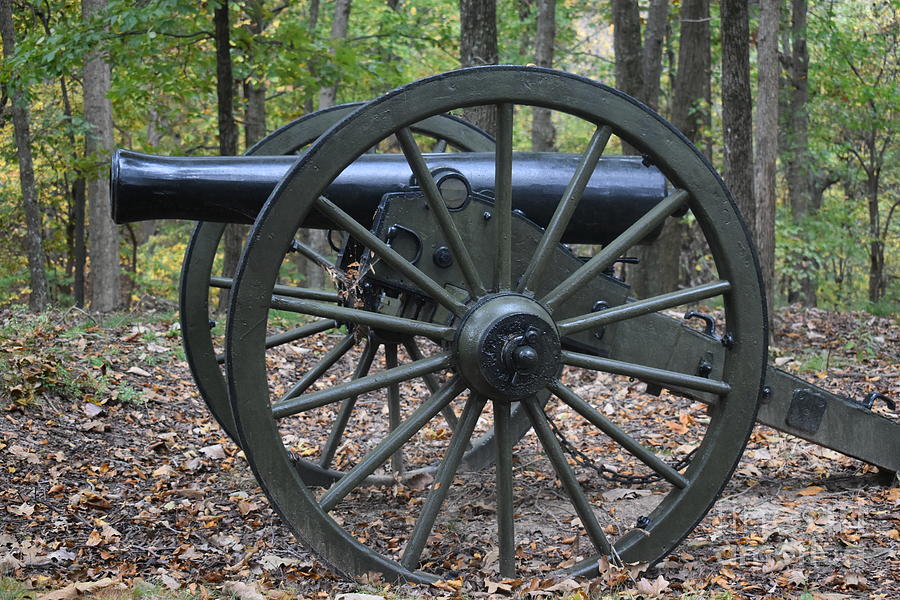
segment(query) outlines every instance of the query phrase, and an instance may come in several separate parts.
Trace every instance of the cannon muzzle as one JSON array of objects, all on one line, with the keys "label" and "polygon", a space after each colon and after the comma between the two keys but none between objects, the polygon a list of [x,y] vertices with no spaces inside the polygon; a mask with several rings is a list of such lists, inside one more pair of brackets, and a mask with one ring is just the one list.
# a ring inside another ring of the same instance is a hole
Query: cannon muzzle
[{"label": "cannon muzzle", "polygon": [[[113,155],[111,175],[112,217],[118,223],[155,219],[182,219],[236,223],[252,223],[271,192],[298,158],[294,156],[164,157],[119,150]],[[639,157],[608,157],[602,159],[591,177],[563,239],[567,243],[608,243],[661,200],[666,195],[666,180],[657,169],[643,165]],[[324,194],[357,221],[369,226],[384,194],[413,190],[415,185],[410,167],[402,154],[368,154],[360,157],[339,175]],[[513,165],[513,207],[541,227],[546,227],[579,161],[579,155],[556,153],[515,153]],[[453,172],[465,180],[471,190],[493,194],[495,157],[492,153],[447,153],[424,155],[432,172]],[[302,224],[308,228],[332,228],[331,223],[313,210]]]}]

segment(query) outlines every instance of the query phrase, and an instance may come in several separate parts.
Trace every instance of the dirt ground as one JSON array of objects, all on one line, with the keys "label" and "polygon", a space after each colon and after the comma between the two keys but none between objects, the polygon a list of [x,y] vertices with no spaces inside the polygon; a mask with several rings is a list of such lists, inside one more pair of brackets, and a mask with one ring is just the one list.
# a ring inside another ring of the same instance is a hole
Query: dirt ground
[{"label": "dirt ground", "polygon": [[[465,494],[453,496],[444,512],[461,515],[462,525],[446,519],[427,558],[449,564],[445,583],[435,586],[388,586],[374,578],[361,587],[329,571],[299,544],[269,506],[237,447],[224,435],[197,394],[182,355],[177,328],[168,320],[96,326],[72,313],[57,315],[38,328],[16,330],[17,315],[2,313],[6,367],[39,372],[33,380],[6,377],[0,405],[0,573],[45,590],[108,577],[126,582],[141,578],[175,589],[215,594],[225,583],[246,582],[270,597],[289,591],[306,598],[359,590],[419,597],[438,595],[476,597],[530,592],[531,596],[618,590],[677,597],[689,593],[759,598],[900,598],[900,482],[884,485],[875,468],[762,426],[756,429],[733,478],[701,524],[655,568],[634,578],[611,570],[593,582],[547,579],[544,562],[549,555],[563,565],[584,551],[570,507],[550,484],[537,493],[539,444],[532,433],[517,444],[517,521],[523,577],[505,582],[498,577],[490,549],[482,543],[492,535],[493,468],[464,475]],[[900,324],[895,320],[863,314],[787,309],[778,312],[778,335],[771,347],[774,362],[833,391],[859,399],[874,389],[900,399]],[[613,486],[581,466],[577,475],[591,494],[621,508],[612,511],[622,523],[631,522],[660,491],[656,484]],[[643,426],[670,437],[674,454],[684,445],[676,418],[690,407],[650,410],[645,401],[629,408],[635,433]],[[36,389],[37,402],[16,402],[21,386],[42,379],[104,380],[104,391],[79,395]],[[362,504],[388,503],[408,492],[394,488],[365,490]],[[297,448],[316,443],[322,432],[297,439]],[[569,415],[549,404],[546,413],[558,421]],[[578,430],[565,430],[574,445],[582,443]],[[877,409],[896,421],[900,416],[879,404]],[[355,519],[352,497],[345,519]],[[434,441],[447,438],[435,425]],[[385,421],[373,408],[372,423]]]}]

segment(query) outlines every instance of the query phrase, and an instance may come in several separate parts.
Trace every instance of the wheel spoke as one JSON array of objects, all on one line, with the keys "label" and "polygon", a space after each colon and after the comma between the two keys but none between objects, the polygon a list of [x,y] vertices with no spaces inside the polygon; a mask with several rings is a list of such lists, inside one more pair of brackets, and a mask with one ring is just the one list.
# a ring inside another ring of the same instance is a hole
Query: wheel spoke
[{"label": "wheel spoke", "polygon": [[331,510],[349,493],[411,438],[432,418],[445,406],[458,396],[464,388],[464,384],[457,378],[454,378],[418,407],[410,416],[388,435],[352,469],[336,482],[320,500],[320,506],[327,512]]},{"label": "wheel spoke", "polygon": [[561,357],[564,364],[632,377],[640,380],[694,390],[714,393],[720,395],[727,395],[731,390],[731,386],[725,382],[637,364],[609,359],[569,351],[561,350]]},{"label": "wheel spoke", "polygon": [[542,276],[552,254],[552,250],[560,241],[582,196],[584,190],[599,161],[612,132],[610,126],[603,126],[596,129],[555,211],[551,220],[543,234],[532,258],[522,278],[517,287],[519,292],[538,289]]},{"label": "wheel spoke", "polygon": [[430,171],[409,129],[404,127],[397,133],[397,137],[406,158],[420,186],[423,190],[429,207],[437,220],[440,228],[453,254],[457,260],[470,294],[472,298],[478,298],[486,292],[473,260],[454,222]]},{"label": "wheel spoke", "polygon": [[499,290],[511,289],[511,252],[512,242],[511,238],[512,202],[512,159],[513,137],[513,105],[509,103],[497,104],[497,133],[495,157],[495,201],[496,235],[497,247],[494,280],[494,289]]},{"label": "wheel spoke", "polygon": [[665,479],[680,489],[685,488],[689,482],[685,477],[662,460],[654,453],[642,445],[595,409],[572,390],[559,382],[555,381],[548,385],[549,390],[588,421]]},{"label": "wheel spoke", "polygon": [[346,231],[385,262],[405,275],[424,292],[455,315],[462,316],[466,311],[466,306],[431,278],[394,250],[387,244],[326,198],[320,196],[316,202],[316,208],[327,218]]},{"label": "wheel spoke", "polygon": [[534,429],[560,481],[565,489],[582,524],[597,551],[606,556],[612,556],[614,552],[613,548],[603,531],[591,506],[575,476],[574,472],[568,464],[564,453],[559,442],[554,435],[548,423],[547,418],[535,397],[531,396],[522,401]]},{"label": "wheel spoke", "polygon": [[[399,384],[395,383],[390,383],[388,387],[389,430],[394,431],[399,426],[401,418],[400,395]],[[384,344],[385,360],[385,365],[388,370],[398,367],[397,344]],[[393,454],[391,459],[393,472],[402,474],[405,471],[403,453],[401,449]]]},{"label": "wheel spoke", "polygon": [[[340,297],[338,293],[312,288],[306,288],[282,285],[275,285],[273,289],[273,294],[295,298],[317,300],[328,302],[340,302]],[[231,289],[233,286],[233,279],[221,277],[210,277],[210,287],[225,289]]]},{"label": "wheel spoke", "polygon": [[493,400],[494,432],[496,448],[496,515],[498,528],[499,570],[501,576],[511,578],[516,576],[515,557],[514,508],[512,462],[512,447],[515,442],[512,438],[510,405],[508,401]]},{"label": "wheel spoke", "polygon": [[325,354],[325,355],[317,364],[307,371],[295,385],[287,392],[282,396],[281,401],[300,395],[318,380],[330,368],[352,348],[355,342],[353,333],[344,337],[341,341]]},{"label": "wheel spoke", "polygon": [[[330,319],[321,319],[294,329],[267,337],[265,341],[265,348],[268,349],[295,341],[326,330],[338,327],[338,323]],[[225,354],[221,353],[216,356],[216,360],[219,365],[225,363]]]},{"label": "wheel spoke", "polygon": [[291,299],[277,296],[273,296],[270,303],[272,309],[312,315],[333,319],[339,322],[347,322],[370,326],[385,330],[412,335],[420,335],[431,338],[449,340],[453,338],[455,332],[453,328],[416,320],[392,316],[370,311],[339,306],[312,300]]},{"label": "wheel spoke", "polygon": [[446,453],[439,466],[430,490],[403,554],[400,564],[409,569],[415,569],[422,552],[455,476],[462,457],[469,446],[469,442],[480,415],[486,403],[483,397],[473,394],[466,403],[462,413],[459,426],[455,430]]},{"label": "wheel spoke", "polygon": [[398,383],[452,366],[453,362],[452,356],[448,351],[419,361],[413,362],[388,370],[382,371],[348,382],[336,385],[326,389],[308,393],[302,396],[279,401],[272,404],[272,413],[275,418],[282,418],[385,387],[393,383]]},{"label": "wheel spoke", "polygon": [[291,244],[291,249],[298,252],[308,259],[327,271],[331,271],[334,269],[334,265],[333,261],[318,252],[310,246],[294,239]]},{"label": "wheel spoke", "polygon": [[[356,402],[357,396],[353,396],[343,400],[338,416],[333,424],[327,441],[323,447],[320,466],[326,469],[330,468]],[[379,346],[370,339],[366,342],[352,379],[357,380],[367,375]]]},{"label": "wheel spoke", "polygon": [[586,281],[595,277],[608,267],[613,264],[616,259],[631,246],[638,242],[678,210],[686,200],[689,194],[683,190],[675,190],[634,223],[590,260],[575,271],[541,300],[551,312],[562,302],[584,285]]},{"label": "wheel spoke", "polygon": [[702,300],[721,295],[732,289],[729,281],[717,281],[706,284],[655,296],[650,298],[639,300],[592,313],[566,319],[558,323],[558,327],[560,336],[572,335],[582,331],[592,329],[612,323]]},{"label": "wheel spoke", "polygon": [[[406,350],[410,358],[415,361],[421,360],[424,358],[414,338],[407,338],[403,343]],[[452,430],[455,431],[458,425],[458,420],[452,408],[448,406],[443,409],[441,413]],[[431,372],[422,377],[431,394],[435,393],[439,389],[440,385],[437,379]]]}]

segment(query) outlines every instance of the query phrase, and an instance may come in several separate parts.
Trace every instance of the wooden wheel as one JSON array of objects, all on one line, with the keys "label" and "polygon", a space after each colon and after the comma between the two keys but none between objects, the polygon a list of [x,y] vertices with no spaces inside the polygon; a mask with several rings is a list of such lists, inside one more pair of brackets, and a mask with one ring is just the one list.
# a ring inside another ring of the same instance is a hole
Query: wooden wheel
[{"label": "wooden wheel", "polygon": [[[702,519],[730,477],[753,425],[765,367],[767,331],[759,268],[746,229],[722,181],[701,154],[666,121],[630,97],[590,80],[550,70],[504,66],[464,69],[417,81],[367,104],[319,139],[284,179],[257,219],[236,276],[226,337],[229,395],[241,444],[264,491],[301,540],[335,568],[351,576],[374,571],[413,581],[431,581],[495,561],[501,575],[546,574],[546,570],[578,574],[595,574],[599,558],[626,562],[659,560]],[[314,372],[304,393],[289,393],[290,381],[266,355],[266,325],[272,308],[353,324],[356,332],[335,338],[330,353],[356,344],[362,331],[414,342],[423,350],[370,375]],[[562,246],[583,192],[602,171],[594,169],[612,135],[638,149],[667,178],[670,194],[604,245],[568,249]],[[409,133],[410,125],[432,115],[479,104],[496,107],[498,127],[493,193],[473,195],[464,206],[448,206],[435,183],[435,172]],[[545,106],[588,127],[590,138],[581,154],[571,157],[566,185],[544,230],[516,211],[520,193],[512,128],[520,106]],[[628,288],[607,272],[629,247],[645,239],[668,218],[686,211],[703,232],[716,275],[702,284],[648,298],[628,298]],[[275,285],[289,243],[310,211],[319,211],[355,240],[354,261],[343,270],[351,293],[339,304],[280,297]],[[356,157],[391,136],[397,136],[420,190],[385,199],[370,232],[322,195],[328,186]],[[295,471],[290,455],[316,435],[316,422],[333,420],[334,411],[356,406],[364,394],[373,395],[373,407],[405,404],[406,415],[349,438],[342,477],[326,490],[311,489]],[[693,330],[665,312],[711,298],[720,303],[723,338]],[[492,478],[458,469],[473,436],[492,425],[496,464]],[[617,493],[587,475],[576,456],[616,474],[623,483]],[[449,405],[459,414],[459,424],[448,441],[435,433],[434,418]],[[537,437],[518,441],[509,428],[513,409],[527,415]],[[390,227],[415,231],[425,252],[402,250]],[[405,476],[416,463],[440,464],[422,484]],[[637,519],[615,503],[631,493],[644,499]],[[390,490],[369,487],[373,477],[394,477],[398,483]],[[439,379],[433,392],[409,383],[427,374]],[[377,301],[367,301],[365,285],[382,286]],[[538,397],[549,392],[558,400],[544,408]],[[635,426],[645,419],[649,433]]]}]

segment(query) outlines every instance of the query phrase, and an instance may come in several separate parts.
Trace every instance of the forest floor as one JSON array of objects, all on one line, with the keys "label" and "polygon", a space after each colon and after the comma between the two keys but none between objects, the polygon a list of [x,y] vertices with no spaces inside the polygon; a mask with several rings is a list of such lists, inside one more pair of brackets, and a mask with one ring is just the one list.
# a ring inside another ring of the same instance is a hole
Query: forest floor
[{"label": "forest floor", "polygon": [[[657,568],[635,577],[609,571],[597,581],[526,578],[510,581],[464,576],[433,586],[392,586],[378,580],[350,583],[326,569],[297,542],[270,507],[241,454],[212,419],[194,387],[171,315],[118,315],[99,322],[75,310],[32,317],[8,309],[0,312],[0,574],[47,600],[66,600],[83,595],[123,598],[117,590],[145,583],[201,598],[232,596],[245,600],[328,597],[338,593],[365,593],[389,597],[590,597],[611,592],[625,597],[758,598],[900,598],[900,483],[883,486],[874,467],[758,425],[732,480],[701,524]],[[874,389],[900,400],[900,323],[897,318],[786,307],[778,312],[771,361],[834,392],[858,399]],[[876,409],[894,420],[900,417],[879,403]],[[521,444],[537,444],[529,434]]]}]

